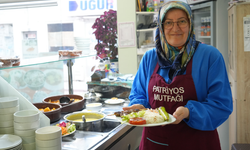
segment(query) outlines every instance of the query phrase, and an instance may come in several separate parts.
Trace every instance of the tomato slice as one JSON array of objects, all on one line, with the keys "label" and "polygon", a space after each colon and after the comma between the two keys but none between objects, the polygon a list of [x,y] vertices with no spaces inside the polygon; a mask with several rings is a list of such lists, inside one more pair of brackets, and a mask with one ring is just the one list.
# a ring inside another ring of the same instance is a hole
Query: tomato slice
[{"label": "tomato slice", "polygon": [[146,120],[144,118],[138,117],[136,118],[131,118],[129,121],[130,124],[137,125],[141,125],[146,124]]}]

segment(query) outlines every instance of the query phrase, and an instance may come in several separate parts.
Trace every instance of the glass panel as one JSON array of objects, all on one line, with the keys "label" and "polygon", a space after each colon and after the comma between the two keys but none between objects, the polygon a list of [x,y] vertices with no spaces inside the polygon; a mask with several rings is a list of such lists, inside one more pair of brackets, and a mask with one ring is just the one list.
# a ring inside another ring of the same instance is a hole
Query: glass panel
[{"label": "glass panel", "polygon": [[204,7],[204,8],[193,10],[194,22],[194,30],[196,35],[196,39],[199,41],[203,42],[210,45],[211,43],[211,26],[210,24],[211,20],[210,7]]}]

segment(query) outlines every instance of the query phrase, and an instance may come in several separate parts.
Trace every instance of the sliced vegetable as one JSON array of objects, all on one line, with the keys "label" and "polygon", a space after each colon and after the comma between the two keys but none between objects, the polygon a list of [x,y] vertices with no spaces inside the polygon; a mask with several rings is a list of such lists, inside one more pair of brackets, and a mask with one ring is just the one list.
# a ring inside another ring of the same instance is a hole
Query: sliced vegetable
[{"label": "sliced vegetable", "polygon": [[131,118],[129,121],[130,124],[137,125],[141,125],[146,124],[146,120],[145,119],[141,117],[136,117],[138,118]]},{"label": "sliced vegetable", "polygon": [[164,119],[166,121],[170,120],[169,119],[169,114],[166,112],[165,107],[161,106],[158,108],[158,110],[160,114]]},{"label": "sliced vegetable", "polygon": [[75,124],[72,124],[68,122],[69,123],[63,122],[60,123],[55,125],[61,127],[62,131],[62,135],[66,135],[71,133],[76,130],[76,128]]},{"label": "sliced vegetable", "polygon": [[125,122],[130,122],[128,121],[132,118],[143,117],[143,116],[145,113],[144,109],[143,111],[135,112],[133,112],[127,115],[121,116],[122,117],[122,121]]}]

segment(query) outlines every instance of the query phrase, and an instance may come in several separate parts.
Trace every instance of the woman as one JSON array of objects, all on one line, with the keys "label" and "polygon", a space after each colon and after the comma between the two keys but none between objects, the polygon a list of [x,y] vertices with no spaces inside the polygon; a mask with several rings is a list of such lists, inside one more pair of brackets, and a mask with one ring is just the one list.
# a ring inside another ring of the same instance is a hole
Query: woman
[{"label": "woman", "polygon": [[169,125],[144,128],[140,145],[140,150],[164,149],[175,150],[221,150],[218,134],[216,128],[222,124],[228,118],[232,111],[232,97],[226,69],[223,57],[217,49],[211,46],[196,41],[193,27],[193,23],[191,9],[186,3],[178,1],[172,1],[165,4],[159,11],[158,22],[159,26],[156,32],[156,48],[146,52],[141,62],[133,84],[129,98],[130,102],[129,107],[124,107],[123,110],[131,109],[152,108],[154,109],[160,106],[165,106],[167,112],[173,115],[177,119],[174,123]]}]

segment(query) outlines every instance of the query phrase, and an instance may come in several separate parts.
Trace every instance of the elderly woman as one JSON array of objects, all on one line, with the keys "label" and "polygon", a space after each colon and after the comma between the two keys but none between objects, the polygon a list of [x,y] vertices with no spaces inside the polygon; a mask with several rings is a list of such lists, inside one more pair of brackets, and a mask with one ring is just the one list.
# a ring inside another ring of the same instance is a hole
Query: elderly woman
[{"label": "elderly woman", "polygon": [[178,1],[172,1],[163,5],[159,11],[158,22],[158,27],[155,40],[157,47],[146,52],[141,62],[132,87],[131,93],[129,97],[130,103],[128,107],[124,107],[123,110],[132,109],[151,108],[155,109],[161,106],[165,107],[167,112],[173,115],[177,119],[174,123],[164,126],[144,127],[140,146],[140,150],[164,149],[175,150],[221,150],[220,143],[216,128],[227,120],[232,111],[232,97],[226,69],[223,57],[219,51],[214,47],[196,41],[194,31],[191,9],[188,4]]}]

